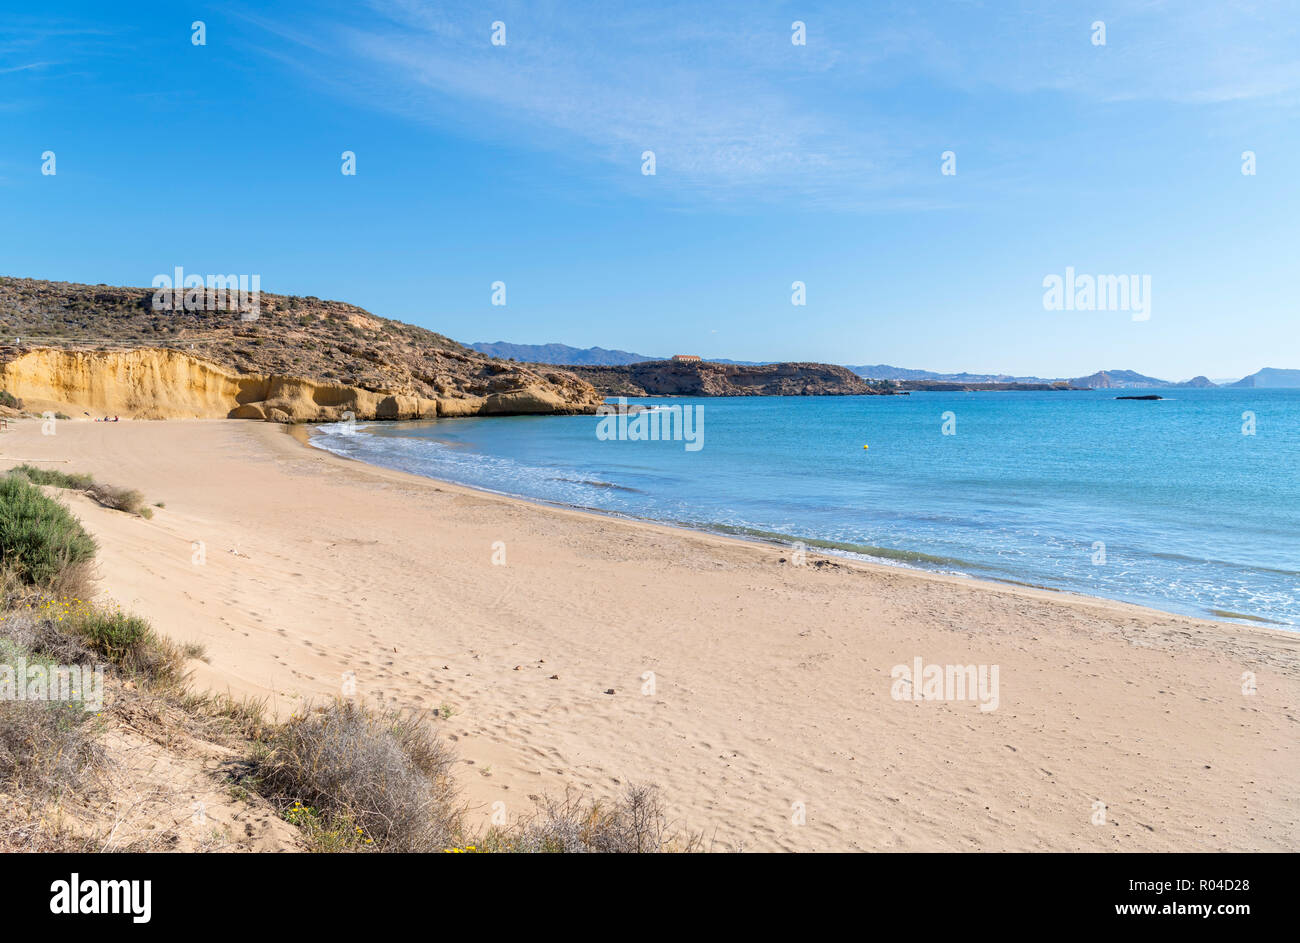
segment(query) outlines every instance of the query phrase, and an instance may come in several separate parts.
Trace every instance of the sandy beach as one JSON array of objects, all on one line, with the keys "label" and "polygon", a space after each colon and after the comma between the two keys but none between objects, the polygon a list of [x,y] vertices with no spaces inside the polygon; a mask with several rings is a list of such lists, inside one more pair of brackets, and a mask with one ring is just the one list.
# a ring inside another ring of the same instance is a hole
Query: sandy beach
[{"label": "sandy beach", "polygon": [[[27,419],[0,436],[0,461],[87,472],[164,504],[150,521],[105,509],[79,494],[56,492],[100,540],[101,597],[149,618],[165,635],[205,644],[211,663],[197,665],[196,682],[211,689],[267,698],[282,718],[308,700],[337,696],[354,677],[355,696],[390,706],[440,711],[434,722],[457,745],[459,782],[474,821],[527,814],[542,794],[612,795],[628,782],[655,782],[673,816],[723,850],[1074,851],[1294,851],[1300,848],[1300,633],[1171,616],[1135,606],[815,555],[797,567],[786,549],[537,505],[346,461],[303,444],[304,429],[248,421],[60,422],[52,436]],[[997,666],[997,709],[983,710],[977,701],[896,699],[892,668],[928,664]]]}]

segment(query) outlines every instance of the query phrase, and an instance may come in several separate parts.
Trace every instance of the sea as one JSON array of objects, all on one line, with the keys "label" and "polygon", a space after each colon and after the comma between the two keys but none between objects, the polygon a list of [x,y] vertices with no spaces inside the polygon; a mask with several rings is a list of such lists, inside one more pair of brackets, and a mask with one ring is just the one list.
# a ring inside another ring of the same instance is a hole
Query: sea
[{"label": "sea", "polygon": [[[918,391],[906,396],[669,398],[630,399],[660,411],[664,436],[650,441],[605,416],[527,416],[319,426],[310,440],[314,446],[363,462],[526,499],[881,562],[891,565],[1075,592],[1203,617],[1300,629],[1300,389],[1190,389],[947,393]],[[682,431],[681,411],[691,410],[693,442],[667,434]],[[1160,395],[1160,400],[1117,400],[1117,396]]]}]

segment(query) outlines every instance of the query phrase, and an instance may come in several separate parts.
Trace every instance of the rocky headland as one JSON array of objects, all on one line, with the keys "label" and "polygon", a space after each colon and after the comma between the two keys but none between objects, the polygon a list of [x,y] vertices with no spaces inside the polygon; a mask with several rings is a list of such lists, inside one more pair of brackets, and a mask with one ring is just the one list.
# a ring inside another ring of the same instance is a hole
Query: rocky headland
[{"label": "rocky headland", "polygon": [[377,316],[354,305],[316,298],[261,293],[255,320],[229,309],[207,310],[220,302],[206,290],[196,310],[159,310],[154,290],[0,277],[0,385],[31,409],[149,418],[245,418],[289,422],[338,420],[350,413],[358,420],[430,418],[456,416],[593,412],[604,398],[588,383],[562,368],[526,366],[479,354],[436,332]]}]

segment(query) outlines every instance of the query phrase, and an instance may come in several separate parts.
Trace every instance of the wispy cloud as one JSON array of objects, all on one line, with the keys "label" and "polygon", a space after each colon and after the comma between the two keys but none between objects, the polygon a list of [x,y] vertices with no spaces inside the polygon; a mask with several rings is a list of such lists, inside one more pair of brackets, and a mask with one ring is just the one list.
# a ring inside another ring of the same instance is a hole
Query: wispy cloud
[{"label": "wispy cloud", "polygon": [[[566,9],[506,3],[490,17],[467,3],[373,2],[371,18],[336,24],[328,33],[328,58],[320,58],[322,30],[314,31],[315,64],[295,64],[335,92],[438,125],[451,124],[504,143],[566,155],[571,160],[598,167],[612,179],[639,180],[642,152],[654,151],[661,188],[719,199],[793,193],[831,202],[868,189],[887,194],[897,182],[896,147],[880,124],[869,119],[867,104],[855,115],[828,109],[821,84],[841,53],[831,45],[796,47],[791,42],[790,16],[773,12],[736,18],[679,10],[628,10],[612,4]],[[506,22],[506,46],[489,43],[493,19]],[[262,25],[289,41],[298,36],[261,20]]]},{"label": "wispy cloud", "polygon": [[[942,55],[926,55],[920,68],[953,87],[970,90],[997,88],[1020,94],[1054,90],[1087,101],[1147,101],[1196,105],[1230,101],[1295,102],[1300,94],[1300,25],[1294,0],[1263,0],[1226,4],[1210,0],[1132,0],[1122,3],[1088,0],[1016,0],[1003,4],[976,2],[945,4],[947,16],[926,18],[944,27],[917,33],[932,52],[942,49]],[[1094,22],[1105,24],[1105,46],[1093,45]]]},{"label": "wispy cloud", "polygon": [[[1014,96],[1050,92],[1072,101],[1151,100],[1188,105],[1293,100],[1300,90],[1296,27],[1279,2],[1224,6],[1208,2],[1132,2],[1109,12],[1081,2],[941,3],[921,13],[900,4],[862,6],[811,3],[797,14],[789,4],[761,3],[732,6],[663,4],[635,9],[616,3],[562,5],[502,2],[490,14],[474,3],[371,0],[368,12],[305,31],[249,16],[282,41],[310,45],[312,57],[282,56],[336,92],[427,122],[596,165],[611,179],[636,180],[643,150],[655,151],[662,189],[715,199],[796,198],[824,205],[943,205],[935,190],[933,142],[944,136],[935,116],[901,114],[895,102],[920,85],[931,95]],[[1091,24],[1100,18],[1108,25],[1105,48],[1091,44]],[[791,44],[791,21],[807,22],[808,45]],[[506,46],[490,44],[491,23],[506,23]],[[927,163],[923,177],[915,156],[922,146]]]},{"label": "wispy cloud", "polygon": [[60,63],[54,62],[36,62],[19,65],[4,67],[0,67],[0,74],[4,74],[46,68]]}]

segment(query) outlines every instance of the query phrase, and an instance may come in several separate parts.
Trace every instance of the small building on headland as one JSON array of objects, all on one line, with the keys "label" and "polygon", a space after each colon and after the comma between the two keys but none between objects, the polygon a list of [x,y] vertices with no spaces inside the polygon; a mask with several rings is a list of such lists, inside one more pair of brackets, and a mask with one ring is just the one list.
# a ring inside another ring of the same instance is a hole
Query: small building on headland
[{"label": "small building on headland", "polygon": [[677,354],[672,357],[673,362],[692,363],[696,363],[701,362],[701,357],[697,355],[681,354]]}]

